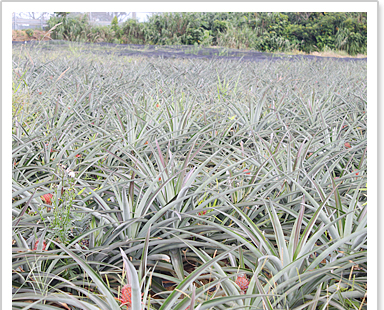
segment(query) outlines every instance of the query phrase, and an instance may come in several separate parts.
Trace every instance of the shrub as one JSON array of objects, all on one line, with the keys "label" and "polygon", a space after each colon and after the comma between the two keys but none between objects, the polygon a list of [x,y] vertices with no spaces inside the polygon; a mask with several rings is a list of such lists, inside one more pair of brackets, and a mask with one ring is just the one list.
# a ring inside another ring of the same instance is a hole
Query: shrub
[{"label": "shrub", "polygon": [[117,16],[113,16],[115,17],[113,18],[111,23],[111,27],[114,32],[116,39],[120,39],[121,33],[121,29],[118,23],[118,21]]},{"label": "shrub", "polygon": [[28,36],[28,37],[32,37],[34,35],[34,31],[31,29],[26,29],[25,32]]},{"label": "shrub", "polygon": [[93,43],[97,42],[101,42],[116,43],[115,40],[117,40],[115,31],[109,26],[96,26],[89,29],[91,30],[89,34],[88,35],[88,40]]},{"label": "shrub", "polygon": [[144,44],[148,40],[145,36],[144,29],[144,24],[139,23],[137,20],[131,19],[123,23],[123,24],[121,28],[120,37],[121,42],[125,44]]},{"label": "shrub", "polygon": [[60,24],[60,25],[56,27],[52,33],[52,39],[75,41],[80,41],[87,42],[87,36],[91,31],[91,26],[89,22],[89,17],[85,14],[79,16],[71,17],[66,16],[68,15],[63,15],[52,17],[47,22],[50,28],[54,27],[55,25]]}]

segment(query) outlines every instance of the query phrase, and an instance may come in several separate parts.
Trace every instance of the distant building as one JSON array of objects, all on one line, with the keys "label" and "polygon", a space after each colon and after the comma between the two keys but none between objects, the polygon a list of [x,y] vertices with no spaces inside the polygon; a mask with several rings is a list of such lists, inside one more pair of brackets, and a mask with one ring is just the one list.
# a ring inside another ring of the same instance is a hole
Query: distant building
[{"label": "distant building", "polygon": [[[72,17],[79,16],[85,14],[89,16],[91,23],[98,25],[110,25],[112,20],[116,16],[118,19],[119,23],[125,22],[129,19],[135,19],[141,22],[145,22],[148,20],[148,16],[155,14],[152,12],[72,12],[67,16]],[[12,29],[14,30],[30,28],[37,29],[44,29],[47,25],[47,21],[50,17],[55,15],[54,12],[14,12],[12,22]]]}]

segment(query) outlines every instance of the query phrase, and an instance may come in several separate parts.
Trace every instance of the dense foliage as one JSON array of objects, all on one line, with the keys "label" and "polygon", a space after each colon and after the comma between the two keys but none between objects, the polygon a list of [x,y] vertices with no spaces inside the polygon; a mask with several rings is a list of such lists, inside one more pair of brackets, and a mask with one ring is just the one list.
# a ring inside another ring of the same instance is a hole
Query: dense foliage
[{"label": "dense foliage", "polygon": [[73,41],[123,43],[128,44],[190,45],[197,44],[206,46],[211,45],[233,48],[248,48],[263,51],[285,51],[300,50],[305,52],[335,50],[342,50],[352,55],[365,54],[367,50],[367,13],[330,12],[276,13],[165,13],[152,15],[146,23],[140,23],[135,20],[127,20],[120,27],[115,19],[110,26],[90,26],[87,15],[76,17],[70,17],[63,15],[51,18],[48,22],[50,28],[59,23],[63,23],[54,30],[52,37],[56,39],[64,39]]},{"label": "dense foliage", "polygon": [[333,60],[309,61],[244,62],[225,60],[133,58],[79,52],[81,45],[72,45],[70,50],[53,44],[15,47],[13,52],[12,215],[12,269],[13,309],[57,310],[61,309],[92,310],[148,309],[168,310],[283,309],[295,310],[324,309],[366,309],[367,275],[367,90],[366,61],[341,62]]}]

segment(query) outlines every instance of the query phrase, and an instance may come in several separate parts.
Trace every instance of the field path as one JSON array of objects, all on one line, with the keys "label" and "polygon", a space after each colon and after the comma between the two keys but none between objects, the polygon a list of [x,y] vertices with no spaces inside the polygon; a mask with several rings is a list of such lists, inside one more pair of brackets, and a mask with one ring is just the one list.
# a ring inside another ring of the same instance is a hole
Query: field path
[{"label": "field path", "polygon": [[[367,57],[338,57],[314,55],[290,55],[282,53],[273,53],[261,52],[250,50],[241,50],[218,47],[181,46],[139,45],[111,44],[113,43],[77,43],[65,41],[54,40],[40,43],[49,48],[52,46],[66,48],[64,47],[75,46],[82,49],[82,52],[89,52],[99,54],[109,54],[113,53],[118,56],[143,56],[169,58],[188,58],[213,59],[211,58],[247,61],[258,62],[268,60],[272,61],[286,59],[290,60],[311,59],[335,59],[343,61],[354,61],[361,60],[366,61]],[[31,45],[40,44],[36,41],[27,41],[23,42],[17,41],[12,41],[13,45],[26,44]]]}]

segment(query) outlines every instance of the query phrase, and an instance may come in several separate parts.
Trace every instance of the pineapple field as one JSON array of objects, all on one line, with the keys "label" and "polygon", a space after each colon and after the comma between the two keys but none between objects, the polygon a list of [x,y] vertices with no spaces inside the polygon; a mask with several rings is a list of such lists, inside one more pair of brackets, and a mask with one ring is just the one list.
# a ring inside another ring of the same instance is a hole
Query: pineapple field
[{"label": "pineapple field", "polygon": [[57,44],[53,41],[36,44],[14,44],[12,51],[12,309],[167,310],[281,309],[288,310],[367,309],[367,59],[342,60],[327,58],[284,57],[259,61],[231,56],[228,50],[209,57],[157,57],[153,55],[121,53],[120,49],[105,45],[79,43]]}]

